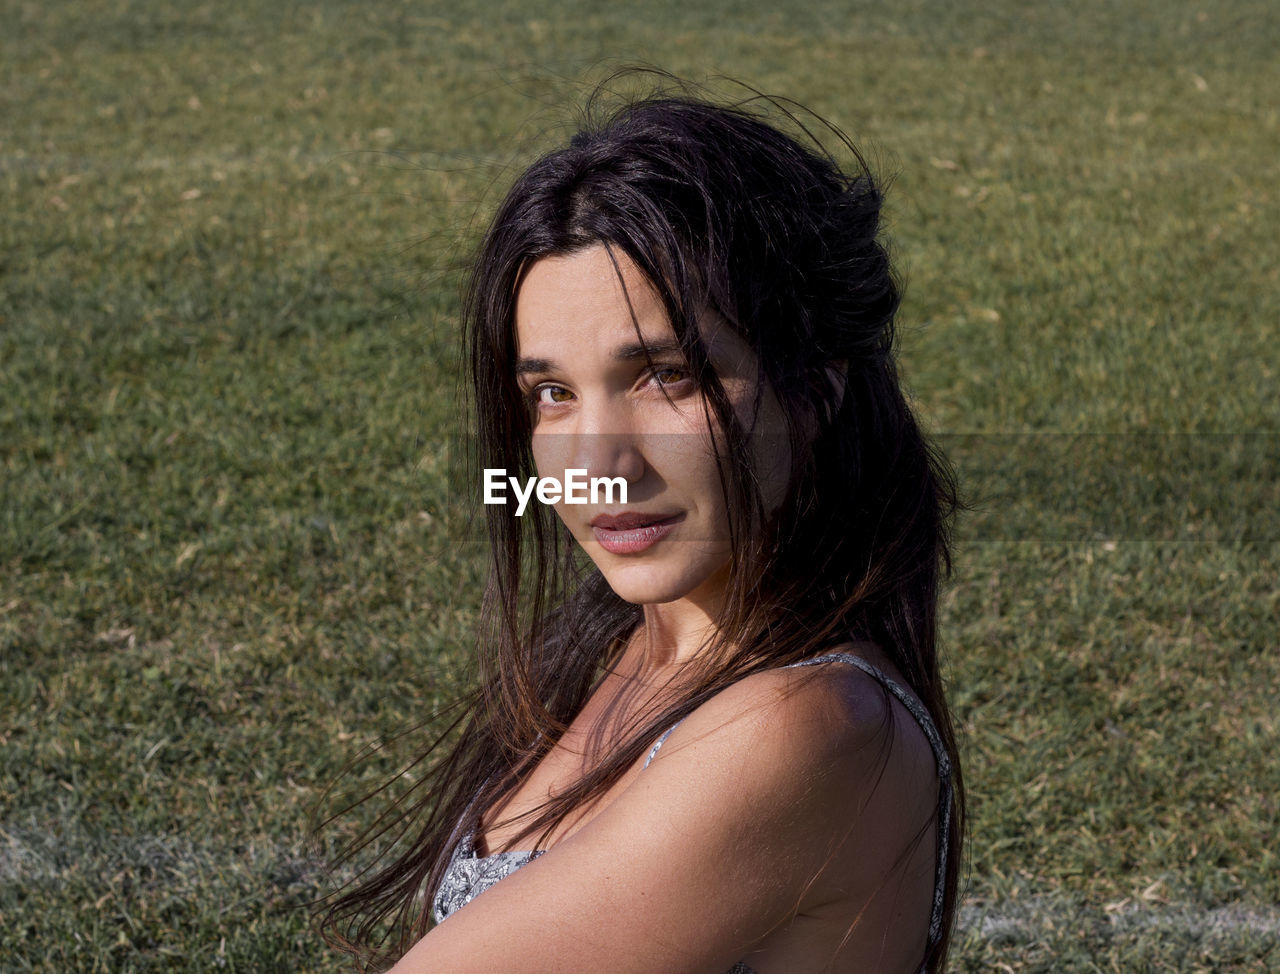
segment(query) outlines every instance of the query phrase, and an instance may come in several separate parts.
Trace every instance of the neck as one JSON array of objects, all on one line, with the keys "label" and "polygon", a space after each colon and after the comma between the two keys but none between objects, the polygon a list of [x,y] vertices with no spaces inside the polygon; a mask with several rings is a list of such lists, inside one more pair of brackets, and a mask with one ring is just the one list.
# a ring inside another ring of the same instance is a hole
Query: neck
[{"label": "neck", "polygon": [[641,669],[648,670],[680,665],[696,657],[713,633],[714,625],[710,620],[697,614],[687,614],[676,611],[669,605],[645,606],[642,626],[636,635],[637,663]]},{"label": "neck", "polygon": [[716,620],[723,602],[723,585],[699,591],[669,603],[647,604],[643,607],[643,626],[637,635],[638,665],[645,670],[681,665],[697,657],[715,635]]}]

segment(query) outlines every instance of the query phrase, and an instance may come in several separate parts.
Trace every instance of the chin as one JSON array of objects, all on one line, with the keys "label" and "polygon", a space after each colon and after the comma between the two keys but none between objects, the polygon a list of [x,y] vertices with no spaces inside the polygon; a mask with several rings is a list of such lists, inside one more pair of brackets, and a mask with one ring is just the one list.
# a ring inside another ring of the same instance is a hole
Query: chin
[{"label": "chin", "polygon": [[675,601],[690,593],[693,587],[670,578],[652,577],[653,573],[615,568],[611,569],[600,566],[597,562],[606,581],[615,594],[626,602],[639,605],[652,604],[662,604]]},{"label": "chin", "polygon": [[621,557],[599,552],[593,556],[593,560],[614,593],[627,602],[639,605],[670,603],[693,595],[720,573],[724,566],[719,558],[709,559],[705,565],[697,558],[669,558]]}]

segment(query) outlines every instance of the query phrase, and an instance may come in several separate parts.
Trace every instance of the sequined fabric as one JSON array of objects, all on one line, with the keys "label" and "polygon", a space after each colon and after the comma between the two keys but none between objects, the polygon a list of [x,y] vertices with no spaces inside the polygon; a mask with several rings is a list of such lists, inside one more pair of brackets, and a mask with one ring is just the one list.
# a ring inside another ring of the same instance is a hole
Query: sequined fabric
[{"label": "sequined fabric", "polygon": [[484,857],[476,856],[473,833],[468,832],[461,839],[455,848],[446,872],[433,900],[433,913],[438,923],[500,881],[542,854],[544,850],[503,852]]}]

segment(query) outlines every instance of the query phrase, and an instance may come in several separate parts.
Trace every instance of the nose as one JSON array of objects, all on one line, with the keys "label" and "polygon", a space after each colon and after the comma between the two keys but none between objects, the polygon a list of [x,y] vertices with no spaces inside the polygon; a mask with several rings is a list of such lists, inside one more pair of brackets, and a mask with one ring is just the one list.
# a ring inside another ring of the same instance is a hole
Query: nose
[{"label": "nose", "polygon": [[533,445],[538,468],[545,475],[553,473],[558,476],[568,469],[585,469],[587,478],[622,478],[629,484],[635,484],[644,477],[647,466],[640,431],[635,428],[626,405],[598,400],[594,403],[587,400],[579,410],[571,427],[548,433],[534,432]]},{"label": "nose", "polygon": [[586,432],[575,435],[571,451],[574,461],[573,466],[587,471],[587,477],[623,478],[629,484],[637,483],[644,475],[646,464],[637,438],[631,432]]},{"label": "nose", "polygon": [[635,427],[635,419],[626,401],[604,396],[584,403],[573,447],[578,467],[587,469],[589,477],[622,477],[629,483],[636,483],[644,474],[645,464],[638,431]]}]

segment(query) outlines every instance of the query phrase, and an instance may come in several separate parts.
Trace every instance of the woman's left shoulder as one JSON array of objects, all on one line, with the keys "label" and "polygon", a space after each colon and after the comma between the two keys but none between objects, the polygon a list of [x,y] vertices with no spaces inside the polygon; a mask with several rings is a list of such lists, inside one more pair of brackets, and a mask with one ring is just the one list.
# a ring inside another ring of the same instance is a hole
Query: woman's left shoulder
[{"label": "woman's left shoulder", "polygon": [[781,721],[825,735],[832,735],[846,743],[880,734],[890,714],[891,706],[883,680],[893,672],[879,653],[869,658],[867,654],[852,652],[850,646],[841,646],[800,663],[761,670],[739,681],[708,704],[730,711],[736,708],[765,710],[769,721]]},{"label": "woman's left shoulder", "polygon": [[[711,752],[723,760],[742,763],[757,773],[773,770],[781,777],[809,769],[859,771],[863,765],[878,765],[883,758],[879,743],[890,743],[887,733],[893,725],[892,703],[880,682],[861,668],[835,658],[815,665],[789,666],[765,669],[737,681],[693,711],[671,736],[657,760],[671,760],[685,747]],[[846,781],[856,781],[859,776],[853,773]]]}]

